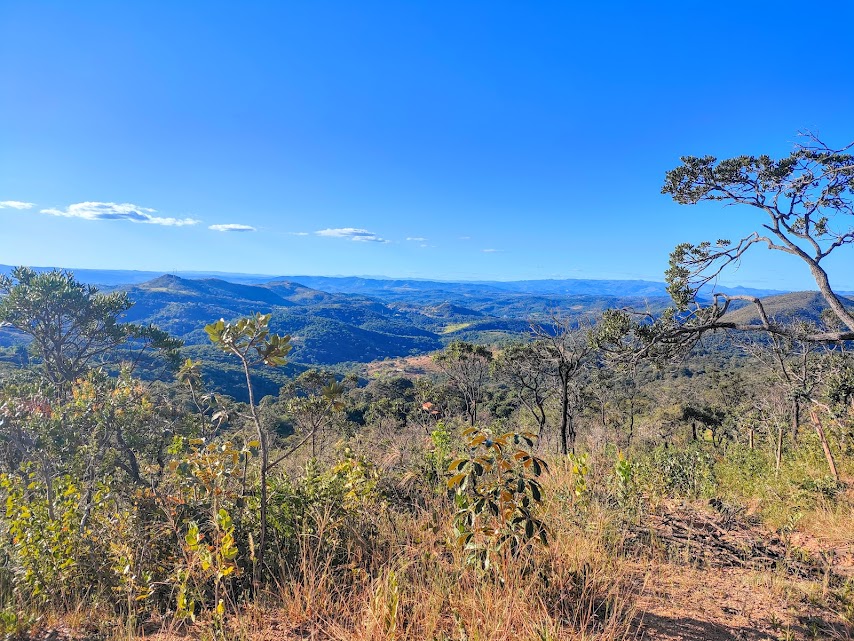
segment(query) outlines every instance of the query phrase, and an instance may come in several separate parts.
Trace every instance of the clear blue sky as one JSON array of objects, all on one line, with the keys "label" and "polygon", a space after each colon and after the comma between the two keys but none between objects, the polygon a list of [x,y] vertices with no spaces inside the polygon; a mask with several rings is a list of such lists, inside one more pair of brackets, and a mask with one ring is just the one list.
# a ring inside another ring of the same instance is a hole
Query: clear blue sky
[{"label": "clear blue sky", "polygon": [[[362,274],[453,279],[638,278],[661,280],[669,252],[678,242],[733,237],[756,226],[756,213],[717,206],[680,207],[659,193],[664,174],[683,155],[787,154],[800,128],[817,129],[830,144],[854,140],[854,4],[847,2],[573,2],[122,2],[3,0],[0,4],[0,202],[13,201],[0,210],[0,263],[150,270],[212,270],[278,274]],[[811,284],[805,269],[793,259],[771,259],[760,247],[726,283],[796,289]],[[832,263],[837,288],[854,289],[854,260]],[[216,231],[215,225],[246,225],[256,231]]]}]

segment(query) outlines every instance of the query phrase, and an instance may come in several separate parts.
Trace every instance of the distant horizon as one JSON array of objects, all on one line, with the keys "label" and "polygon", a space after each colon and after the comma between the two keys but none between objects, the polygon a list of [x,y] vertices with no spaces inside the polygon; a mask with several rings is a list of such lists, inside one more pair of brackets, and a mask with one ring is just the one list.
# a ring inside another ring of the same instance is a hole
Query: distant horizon
[{"label": "distant horizon", "polygon": [[[533,279],[522,278],[516,279],[459,279],[416,277],[370,274],[319,274],[297,273],[265,273],[210,270],[172,270],[103,268],[69,267],[57,265],[23,265],[36,270],[49,270],[56,269],[68,271],[74,274],[78,272],[109,272],[118,274],[127,273],[156,277],[169,276],[197,276],[261,278],[273,280],[282,279],[313,278],[383,280],[394,281],[411,281],[462,284],[518,283],[529,282],[594,282],[643,283],[653,285],[666,285],[666,281],[641,278],[593,278],[561,277]],[[811,289],[779,289],[738,284],[732,285],[717,283],[722,287],[728,289],[738,289],[761,290],[773,293],[790,293],[798,291],[818,291]],[[12,268],[17,266],[0,263],[0,269]],[[847,295],[853,293],[843,289],[836,290]]]},{"label": "distant horizon", "polygon": [[[278,278],[283,277],[300,276],[330,278],[357,278],[383,280],[405,280],[462,283],[514,282],[537,281],[560,281],[567,280],[590,281],[614,281],[664,283],[664,279],[656,280],[652,278],[632,277],[619,278],[615,277],[565,277],[557,276],[541,278],[460,278],[417,276],[399,276],[384,274],[339,273],[277,272],[273,273],[242,271],[232,271],[197,269],[185,269],[169,270],[111,267],[93,267],[23,264],[23,266],[38,270],[51,269],[59,269],[73,272],[85,271],[127,272],[166,275],[189,274],[212,274],[252,276]],[[15,267],[20,265],[0,264],[4,267]]]}]

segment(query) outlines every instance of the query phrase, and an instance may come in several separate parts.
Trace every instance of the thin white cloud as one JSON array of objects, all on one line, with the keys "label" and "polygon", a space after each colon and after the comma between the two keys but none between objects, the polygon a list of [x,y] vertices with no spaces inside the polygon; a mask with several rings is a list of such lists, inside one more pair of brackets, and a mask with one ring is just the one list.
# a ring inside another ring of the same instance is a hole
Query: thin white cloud
[{"label": "thin white cloud", "polygon": [[252,226],[243,224],[216,224],[208,226],[208,229],[220,232],[252,232],[256,231],[256,228]]},{"label": "thin white cloud", "polygon": [[422,237],[407,237],[406,239],[407,241],[420,242],[425,242],[429,239]]},{"label": "thin white cloud", "polygon": [[307,236],[310,234],[307,232],[289,232],[290,235],[299,236]]},{"label": "thin white cloud", "polygon": [[388,243],[389,241],[382,238],[373,232],[364,229],[354,228],[336,228],[334,229],[327,229],[316,231],[315,234],[319,236],[348,239],[349,240],[359,242],[365,242]]},{"label": "thin white cloud", "polygon": [[178,226],[195,225],[201,221],[190,218],[177,219],[179,218],[153,216],[156,210],[127,203],[82,202],[70,205],[65,210],[55,209],[42,209],[41,213],[62,217],[77,218],[88,220],[126,220],[137,223],[162,225],[167,226]]},{"label": "thin white cloud", "polygon": [[481,251],[484,253],[498,253],[502,251],[503,250],[491,248],[486,248],[488,249],[482,249]]},{"label": "thin white cloud", "polygon": [[471,240],[471,237],[469,236],[460,236],[459,239],[460,240],[466,241]]},{"label": "thin white cloud", "polygon": [[36,205],[33,203],[18,201],[10,200],[8,201],[0,201],[0,209],[8,208],[21,210],[30,209]]}]

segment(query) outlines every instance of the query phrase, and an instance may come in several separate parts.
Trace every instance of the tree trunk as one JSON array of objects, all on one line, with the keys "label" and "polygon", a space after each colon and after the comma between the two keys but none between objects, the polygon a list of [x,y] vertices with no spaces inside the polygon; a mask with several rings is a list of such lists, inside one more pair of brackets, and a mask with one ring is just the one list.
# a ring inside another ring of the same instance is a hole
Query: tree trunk
[{"label": "tree trunk", "polygon": [[810,266],[811,271],[822,295],[838,318],[848,327],[848,329],[854,331],[854,314],[851,314],[833,290],[831,286],[826,272],[815,261],[807,260]]},{"label": "tree trunk", "polygon": [[263,570],[267,532],[267,510],[268,504],[267,481],[267,473],[269,461],[269,450],[265,432],[262,425],[254,399],[254,393],[247,359],[235,351],[242,363],[246,379],[251,414],[256,430],[261,457],[260,466],[260,532],[253,577],[254,588],[256,593],[260,590],[260,583]]},{"label": "tree trunk", "polygon": [[629,417],[628,436],[627,441],[627,445],[626,449],[628,450],[631,446],[633,438],[634,427],[635,417],[634,402],[634,398],[630,399]]},{"label": "tree trunk", "polygon": [[538,424],[539,428],[538,438],[542,439],[545,433],[547,420],[544,406],[540,403],[536,403],[537,410],[534,414],[536,420]]},{"label": "tree trunk", "polygon": [[570,446],[570,450],[573,455],[575,454],[575,450],[576,432],[574,425],[574,420],[572,414],[568,414],[567,419],[567,434],[569,441]]},{"label": "tree trunk", "polygon": [[781,467],[782,459],[783,429],[783,425],[781,422],[778,426],[778,430],[776,450],[775,459],[775,476],[778,475]]},{"label": "tree trunk", "polygon": [[791,426],[792,434],[792,440],[793,444],[797,443],[798,434],[800,425],[800,402],[797,397],[793,399],[792,412],[792,422]]},{"label": "tree trunk", "polygon": [[569,403],[568,396],[568,386],[566,381],[562,380],[561,399],[561,425],[560,429],[561,441],[561,452],[564,456],[568,454],[567,444],[568,418],[568,407]]},{"label": "tree trunk", "polygon": [[834,479],[838,484],[839,481],[839,477],[833,456],[828,444],[824,430],[819,418],[816,413],[812,408],[810,411],[810,415],[821,443],[830,471]]}]

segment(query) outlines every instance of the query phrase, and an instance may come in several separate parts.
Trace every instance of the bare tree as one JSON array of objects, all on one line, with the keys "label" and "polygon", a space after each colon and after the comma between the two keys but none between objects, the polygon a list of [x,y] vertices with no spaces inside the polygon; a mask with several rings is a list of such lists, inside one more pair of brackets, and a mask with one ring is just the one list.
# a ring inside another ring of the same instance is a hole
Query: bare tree
[{"label": "bare tree", "polygon": [[[821,422],[816,411],[817,407],[827,410],[832,415],[830,408],[819,400],[820,392],[828,371],[833,371],[833,365],[840,350],[835,350],[830,346],[808,340],[819,331],[814,325],[801,322],[788,324],[787,336],[772,334],[761,340],[744,341],[740,344],[747,352],[764,365],[772,380],[785,395],[790,405],[790,430],[792,443],[796,443],[800,429],[802,414],[806,411],[810,417],[821,444],[832,475],[838,480],[835,462]],[[779,423],[775,459],[778,472],[782,462],[783,438],[783,424]]]},{"label": "bare tree", "polygon": [[486,347],[461,341],[453,341],[444,350],[435,356],[435,361],[447,376],[452,384],[464,398],[466,405],[466,412],[470,425],[474,426],[477,420],[479,406],[483,398],[484,388],[490,372],[490,366],[493,356],[491,351]]},{"label": "bare tree", "polygon": [[539,362],[551,378],[556,389],[559,404],[560,430],[560,451],[566,455],[570,449],[574,454],[576,437],[575,416],[581,404],[581,377],[585,369],[590,365],[593,348],[589,339],[590,327],[587,321],[574,321],[554,315],[549,325],[533,324],[532,329],[537,338],[534,344]]},{"label": "bare tree", "polygon": [[494,371],[498,379],[508,385],[520,402],[531,414],[537,423],[540,436],[545,432],[547,423],[546,404],[554,394],[555,388],[550,384],[548,368],[541,362],[540,357],[544,352],[535,343],[518,343],[509,346],[500,354],[494,363]]}]

